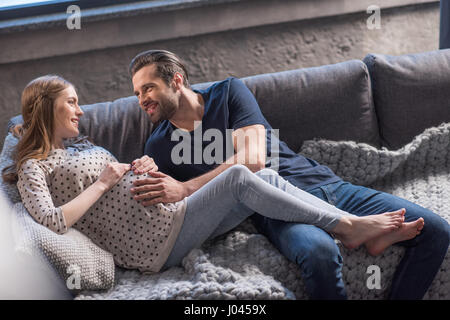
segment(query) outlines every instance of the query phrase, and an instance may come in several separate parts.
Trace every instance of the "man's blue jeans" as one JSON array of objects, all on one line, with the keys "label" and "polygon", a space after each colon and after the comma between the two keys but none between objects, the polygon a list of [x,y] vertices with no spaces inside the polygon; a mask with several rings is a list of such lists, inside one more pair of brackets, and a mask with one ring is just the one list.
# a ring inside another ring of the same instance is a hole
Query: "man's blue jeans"
[{"label": "man's blue jeans", "polygon": [[[389,299],[422,299],[437,273],[448,250],[450,238],[450,226],[445,220],[429,210],[411,202],[390,194],[361,186],[354,185],[345,181],[339,181],[308,191],[312,194],[324,200],[340,209],[359,216],[363,216],[397,210],[402,208],[406,208],[405,222],[417,220],[420,216],[424,218],[425,224],[421,234],[410,240],[397,243],[406,247],[405,254],[395,272],[390,292]],[[265,234],[278,249],[286,257],[300,266],[307,293],[311,299],[347,299],[342,276],[342,258],[338,247],[329,234],[323,230],[311,225],[285,222],[262,217],[254,214],[252,218],[259,232]]]}]

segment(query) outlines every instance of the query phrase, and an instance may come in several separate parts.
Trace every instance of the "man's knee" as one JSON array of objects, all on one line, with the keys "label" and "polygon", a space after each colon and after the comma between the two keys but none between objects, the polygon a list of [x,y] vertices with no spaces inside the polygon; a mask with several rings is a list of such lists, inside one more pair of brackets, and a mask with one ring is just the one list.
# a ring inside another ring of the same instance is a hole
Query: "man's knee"
[{"label": "man's knee", "polygon": [[450,229],[449,225],[447,221],[437,214],[428,209],[419,206],[415,206],[412,208],[408,208],[405,217],[407,222],[411,222],[416,220],[421,216],[424,220],[424,226],[420,234],[415,238],[411,240],[418,244],[422,243],[425,244],[429,244],[430,250],[439,250],[437,251],[445,250],[448,248],[450,241]]},{"label": "man's knee", "polygon": [[301,235],[294,233],[300,231],[294,227],[290,231],[291,234],[285,234],[287,242],[289,242],[284,244],[289,247],[292,259],[299,265],[304,267],[308,267],[312,271],[315,267],[318,270],[328,269],[328,267],[335,268],[343,263],[339,248],[333,239],[324,231],[319,229],[314,233],[309,232],[305,238],[300,240],[299,236]]},{"label": "man's knee", "polygon": [[428,238],[432,239],[433,245],[435,246],[439,246],[443,248],[448,248],[450,241],[450,228],[448,222],[437,214],[432,213],[425,216],[424,219],[424,228],[421,232],[426,234]]},{"label": "man's knee", "polygon": [[339,248],[336,244],[333,239],[322,241],[317,241],[311,244],[309,249],[304,259],[303,264],[310,267],[310,271],[312,272],[315,270],[322,272],[328,268],[332,268],[334,269],[342,264],[342,259]]}]

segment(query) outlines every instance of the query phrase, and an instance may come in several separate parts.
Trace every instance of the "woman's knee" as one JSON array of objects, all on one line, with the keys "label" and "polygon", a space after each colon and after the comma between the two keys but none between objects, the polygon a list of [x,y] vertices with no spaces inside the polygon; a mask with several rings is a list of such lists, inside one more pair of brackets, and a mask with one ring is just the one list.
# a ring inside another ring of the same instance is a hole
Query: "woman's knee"
[{"label": "woman's knee", "polygon": [[268,168],[264,168],[260,170],[256,172],[255,171],[255,175],[266,181],[270,183],[277,175],[278,177],[278,172],[275,171],[275,170]]},{"label": "woman's knee", "polygon": [[224,171],[231,175],[234,175],[239,176],[247,173],[248,172],[252,173],[251,172],[245,165],[239,164],[235,164]]},{"label": "woman's knee", "polygon": [[274,170],[270,168],[264,168],[260,170],[254,173],[259,176],[262,175],[278,175],[277,171]]},{"label": "woman's knee", "polygon": [[230,179],[233,184],[237,184],[238,182],[242,182],[251,175],[253,175],[253,174],[245,165],[239,164],[237,164],[230,167],[223,172],[227,177],[229,179]]},{"label": "woman's knee", "polygon": [[248,175],[255,175],[261,177],[269,177],[267,178],[273,177],[278,175],[278,174],[275,170],[267,168],[264,168],[254,173],[248,168],[244,165],[240,164],[236,164],[228,168],[225,172],[227,172],[230,176],[243,177],[247,176]]},{"label": "woman's knee", "polygon": [[242,190],[242,186],[246,184],[249,179],[250,175],[254,174],[245,166],[240,164],[236,164],[226,169],[226,170],[220,174],[223,175],[225,187],[230,190],[236,199],[240,199],[240,195]]}]

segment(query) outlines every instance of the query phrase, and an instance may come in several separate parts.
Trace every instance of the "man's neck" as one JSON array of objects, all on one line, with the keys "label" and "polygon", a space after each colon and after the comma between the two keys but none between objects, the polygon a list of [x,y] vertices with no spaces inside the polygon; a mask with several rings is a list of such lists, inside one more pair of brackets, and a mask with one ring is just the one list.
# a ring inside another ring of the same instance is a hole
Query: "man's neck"
[{"label": "man's neck", "polygon": [[195,129],[194,122],[197,121],[202,121],[203,116],[204,112],[204,103],[202,95],[198,94],[191,90],[185,88],[183,93],[181,97],[179,109],[169,121],[175,126],[180,129],[188,131],[192,131]]}]

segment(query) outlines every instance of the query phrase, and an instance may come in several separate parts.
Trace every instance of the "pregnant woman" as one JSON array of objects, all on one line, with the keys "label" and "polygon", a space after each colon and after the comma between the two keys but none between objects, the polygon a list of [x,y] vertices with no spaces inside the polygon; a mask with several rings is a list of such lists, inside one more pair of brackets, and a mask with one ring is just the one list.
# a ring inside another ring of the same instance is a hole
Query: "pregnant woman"
[{"label": "pregnant woman", "polygon": [[103,148],[96,146],[85,137],[79,137],[78,122],[83,113],[78,104],[78,98],[73,85],[59,76],[47,75],[31,81],[24,90],[22,96],[22,106],[23,126],[14,129],[21,135],[15,154],[15,164],[3,171],[3,178],[11,183],[16,181],[24,205],[35,220],[57,233],[64,234],[71,226],[83,233],[99,246],[112,253],[116,264],[122,267],[152,273],[177,265],[190,250],[199,246],[205,241],[229,231],[255,212],[274,219],[312,224],[330,232],[348,248],[355,248],[364,243],[371,254],[378,254],[393,243],[415,237],[423,227],[423,219],[404,224],[404,209],[363,217],[351,215],[292,185],[272,170],[266,168],[254,174],[244,166],[236,165],[226,170],[193,194],[176,203],[161,203],[153,206],[145,207],[135,200],[130,191],[134,181],[150,171],[156,171],[157,167],[151,158],[145,156],[129,164],[118,163],[114,156]]}]

